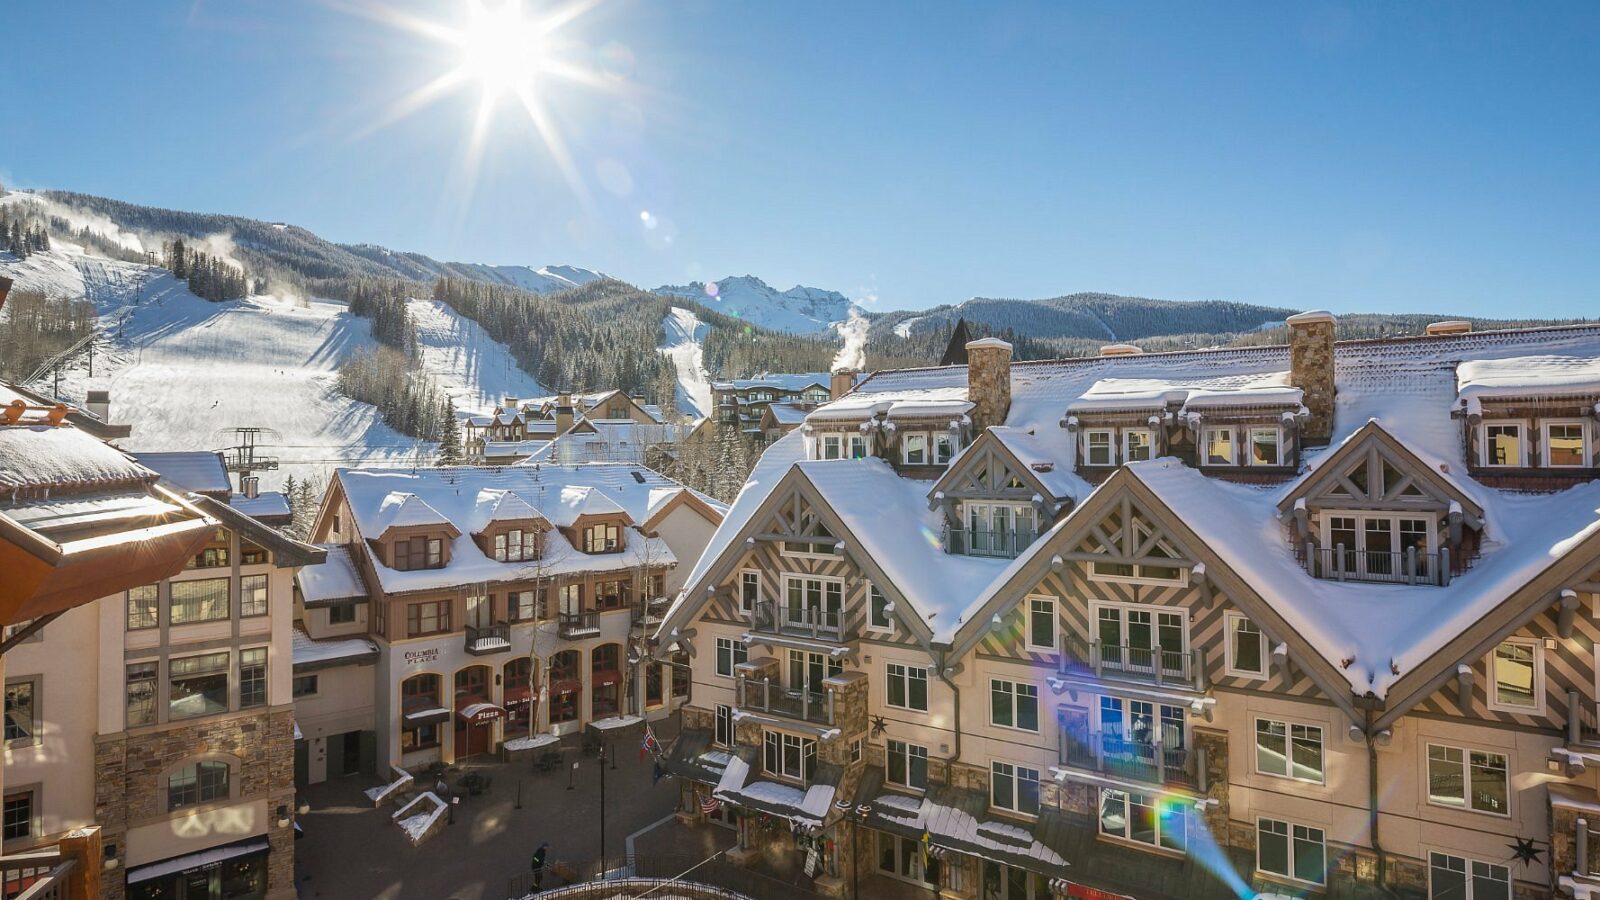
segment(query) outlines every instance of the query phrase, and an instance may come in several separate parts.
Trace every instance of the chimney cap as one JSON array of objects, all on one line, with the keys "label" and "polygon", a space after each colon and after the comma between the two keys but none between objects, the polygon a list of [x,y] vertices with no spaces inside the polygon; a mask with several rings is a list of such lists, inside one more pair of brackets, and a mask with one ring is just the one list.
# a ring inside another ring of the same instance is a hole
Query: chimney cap
[{"label": "chimney cap", "polygon": [[1449,335],[1469,333],[1472,331],[1472,325],[1470,321],[1464,320],[1447,320],[1428,324],[1425,328],[1425,335]]},{"label": "chimney cap", "polygon": [[1104,357],[1114,357],[1140,355],[1143,349],[1136,345],[1124,343],[1103,344],[1099,349],[1099,356]]},{"label": "chimney cap", "polygon": [[1010,352],[1013,348],[1013,345],[999,338],[993,337],[985,337],[987,338],[976,339],[965,344],[965,348],[969,351],[975,349],[998,349]]},{"label": "chimney cap", "polygon": [[1285,321],[1290,326],[1323,322],[1331,323],[1336,321],[1332,313],[1326,310],[1309,310],[1288,317]]}]

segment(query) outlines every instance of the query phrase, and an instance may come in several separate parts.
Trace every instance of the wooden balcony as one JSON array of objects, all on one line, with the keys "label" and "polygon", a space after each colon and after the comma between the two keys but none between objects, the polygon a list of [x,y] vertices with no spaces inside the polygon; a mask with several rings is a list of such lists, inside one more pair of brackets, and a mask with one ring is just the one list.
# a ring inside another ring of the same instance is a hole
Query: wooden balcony
[{"label": "wooden balcony", "polygon": [[1104,644],[1097,640],[1088,641],[1071,634],[1063,636],[1059,662],[1060,671],[1063,676],[1074,674],[1092,674],[1098,680],[1107,679],[1138,682],[1160,686],[1172,686],[1202,692],[1207,689],[1204,655],[1202,650],[1175,651],[1124,644]]},{"label": "wooden balcony", "polygon": [[0,896],[22,900],[78,900],[72,894],[72,878],[78,867],[77,859],[66,856],[57,848],[28,852],[0,857]]},{"label": "wooden balcony", "polygon": [[561,638],[578,640],[600,636],[600,632],[597,612],[593,611],[576,613],[561,613],[558,617],[558,628]]},{"label": "wooden balcony", "polygon": [[465,651],[472,655],[489,655],[511,651],[510,632],[509,625],[503,622],[480,627],[468,625],[465,629]]},{"label": "wooden balcony", "polygon": [[1419,552],[1413,547],[1400,552],[1353,550],[1340,545],[1330,548],[1317,548],[1308,544],[1304,553],[1308,574],[1321,579],[1415,585],[1448,586],[1452,575],[1450,550],[1443,548],[1435,553]]},{"label": "wooden balcony", "polygon": [[1082,733],[1061,726],[1058,756],[1061,767],[1159,786],[1179,787],[1202,793],[1207,792],[1204,751],[1163,744],[1161,740],[1145,741],[1130,739],[1121,734],[1094,732]]},{"label": "wooden balcony", "polygon": [[835,711],[833,691],[787,690],[782,684],[770,679],[757,679],[741,677],[738,682],[738,706],[742,709],[823,726],[835,726]]}]

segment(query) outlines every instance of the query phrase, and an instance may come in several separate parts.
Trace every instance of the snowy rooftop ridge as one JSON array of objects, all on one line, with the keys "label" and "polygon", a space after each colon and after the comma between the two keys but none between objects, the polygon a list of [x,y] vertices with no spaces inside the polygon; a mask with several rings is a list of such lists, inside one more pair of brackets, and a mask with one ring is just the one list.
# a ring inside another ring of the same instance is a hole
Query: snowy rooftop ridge
[{"label": "snowy rooftop ridge", "polygon": [[1458,394],[1464,402],[1475,398],[1584,396],[1600,394],[1600,356],[1533,355],[1500,359],[1463,361],[1457,368]]}]

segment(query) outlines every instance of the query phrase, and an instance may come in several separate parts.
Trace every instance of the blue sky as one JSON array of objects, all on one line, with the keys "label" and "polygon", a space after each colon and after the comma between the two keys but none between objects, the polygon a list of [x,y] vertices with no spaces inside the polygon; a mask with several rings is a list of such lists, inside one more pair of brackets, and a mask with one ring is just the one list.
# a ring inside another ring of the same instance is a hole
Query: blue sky
[{"label": "blue sky", "polygon": [[[574,186],[519,108],[498,106],[472,186],[463,166],[479,95],[471,87],[376,131],[372,128],[402,96],[455,65],[455,51],[350,11],[356,0],[240,0],[139,4],[85,1],[8,7],[0,178],[11,185],[70,188],[144,203],[294,222],[336,241],[368,241],[445,258],[498,263],[567,263],[598,268],[645,287],[751,272],[782,288],[801,283],[840,290],[883,309],[921,307],[979,295],[1029,298],[1092,290],[1177,299],[1229,299],[1304,308],[1538,316],[1597,314],[1600,268],[1600,5],[1475,3],[981,4],[604,0],[560,30],[565,60],[608,74],[605,90],[548,77],[539,91],[578,170]],[[447,23],[461,15],[459,1],[385,4]]]}]

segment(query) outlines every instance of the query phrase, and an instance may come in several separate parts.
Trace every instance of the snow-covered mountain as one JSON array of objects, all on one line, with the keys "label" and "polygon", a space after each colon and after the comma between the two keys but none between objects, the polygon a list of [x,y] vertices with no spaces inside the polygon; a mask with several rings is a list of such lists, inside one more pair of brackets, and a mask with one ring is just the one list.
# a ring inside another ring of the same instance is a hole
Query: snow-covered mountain
[{"label": "snow-covered mountain", "polygon": [[607,277],[604,273],[580,267],[563,265],[542,266],[536,269],[528,266],[508,265],[491,266],[462,263],[448,263],[446,268],[456,274],[480,280],[500,283],[538,293],[549,293],[580,286]]},{"label": "snow-covered mountain", "polygon": [[835,291],[799,286],[781,292],[752,275],[725,278],[712,283],[696,282],[681,286],[667,285],[654,289],[655,294],[691,299],[715,311],[738,318],[760,327],[797,334],[808,334],[826,331],[847,320],[852,309],[863,311],[847,297]]}]

